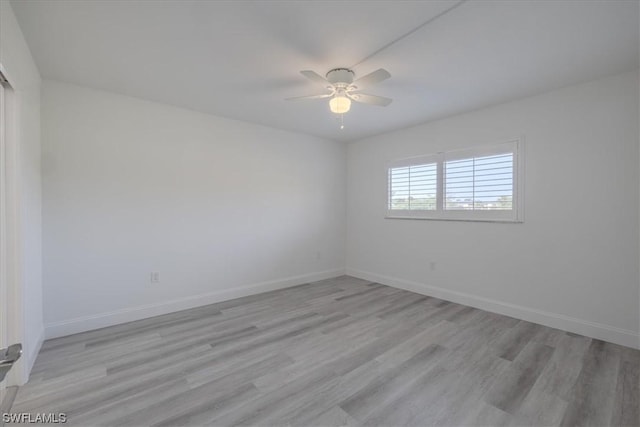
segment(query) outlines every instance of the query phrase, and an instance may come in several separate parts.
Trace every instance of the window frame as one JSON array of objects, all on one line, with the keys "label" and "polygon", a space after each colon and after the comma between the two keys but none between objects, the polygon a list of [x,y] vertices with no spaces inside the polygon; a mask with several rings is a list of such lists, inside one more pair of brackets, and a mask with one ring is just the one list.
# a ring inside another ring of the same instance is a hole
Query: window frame
[{"label": "window frame", "polygon": [[[411,219],[434,220],[496,222],[506,222],[519,223],[524,222],[524,137],[518,137],[500,143],[440,152],[433,154],[397,159],[388,163],[386,169],[386,188],[385,219]],[[512,202],[513,209],[509,210],[444,210],[445,176],[445,162],[485,156],[498,155],[507,153],[513,153],[513,185]],[[390,209],[391,169],[424,164],[436,163],[437,167],[436,198],[436,210],[424,210]]]}]

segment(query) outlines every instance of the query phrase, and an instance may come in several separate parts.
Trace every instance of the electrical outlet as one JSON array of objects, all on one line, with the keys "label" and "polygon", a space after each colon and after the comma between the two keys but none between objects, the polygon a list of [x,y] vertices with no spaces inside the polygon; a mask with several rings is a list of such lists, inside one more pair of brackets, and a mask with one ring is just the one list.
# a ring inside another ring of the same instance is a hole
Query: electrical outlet
[{"label": "electrical outlet", "polygon": [[150,282],[153,283],[159,283],[160,279],[159,274],[159,272],[151,272],[150,277]]}]

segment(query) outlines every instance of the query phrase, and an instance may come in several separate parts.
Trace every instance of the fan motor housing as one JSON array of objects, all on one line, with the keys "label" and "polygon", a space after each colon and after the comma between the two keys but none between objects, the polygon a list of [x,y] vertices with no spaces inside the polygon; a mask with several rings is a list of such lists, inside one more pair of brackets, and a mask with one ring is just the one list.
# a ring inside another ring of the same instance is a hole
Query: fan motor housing
[{"label": "fan motor housing", "polygon": [[354,77],[354,73],[352,70],[345,68],[337,68],[329,71],[326,75],[328,81],[335,86],[344,85],[345,87],[349,85],[353,82]]}]

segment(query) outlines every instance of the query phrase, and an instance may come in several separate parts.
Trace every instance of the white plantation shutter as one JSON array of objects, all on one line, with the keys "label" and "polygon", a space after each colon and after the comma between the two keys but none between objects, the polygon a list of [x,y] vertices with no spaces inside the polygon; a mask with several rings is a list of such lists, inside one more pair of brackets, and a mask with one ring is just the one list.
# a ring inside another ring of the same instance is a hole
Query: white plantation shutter
[{"label": "white plantation shutter", "polygon": [[402,210],[436,210],[437,178],[437,163],[429,163],[395,168],[391,168],[389,174],[390,183],[389,186],[389,209]]},{"label": "white plantation shutter", "polygon": [[522,171],[521,140],[516,140],[489,147],[479,147],[393,161],[388,168],[387,218],[416,218],[494,221],[522,221]]},{"label": "white plantation shutter", "polygon": [[507,153],[490,156],[473,157],[464,159],[445,161],[444,166],[445,170],[444,175],[445,180],[444,205],[444,210],[511,210],[513,206],[513,165],[514,157],[513,153]]}]

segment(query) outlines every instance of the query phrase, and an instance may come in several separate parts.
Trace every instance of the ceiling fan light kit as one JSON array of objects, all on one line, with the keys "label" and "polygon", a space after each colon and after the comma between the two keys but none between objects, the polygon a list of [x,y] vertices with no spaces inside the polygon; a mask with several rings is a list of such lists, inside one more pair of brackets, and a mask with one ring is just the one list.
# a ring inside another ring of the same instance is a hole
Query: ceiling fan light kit
[{"label": "ceiling fan light kit", "polygon": [[330,98],[329,103],[329,109],[333,113],[342,115],[350,110],[352,101],[364,104],[380,106],[388,106],[392,101],[392,99],[374,95],[362,94],[360,89],[378,83],[391,77],[390,73],[383,69],[379,69],[354,81],[355,74],[352,70],[345,68],[336,68],[331,70],[323,77],[311,70],[304,70],[300,73],[315,83],[321,84],[331,93],[290,98],[287,100],[314,99]]},{"label": "ceiling fan light kit", "polygon": [[345,96],[340,95],[336,95],[329,101],[330,112],[337,114],[343,114],[349,111],[351,106],[351,100]]}]

